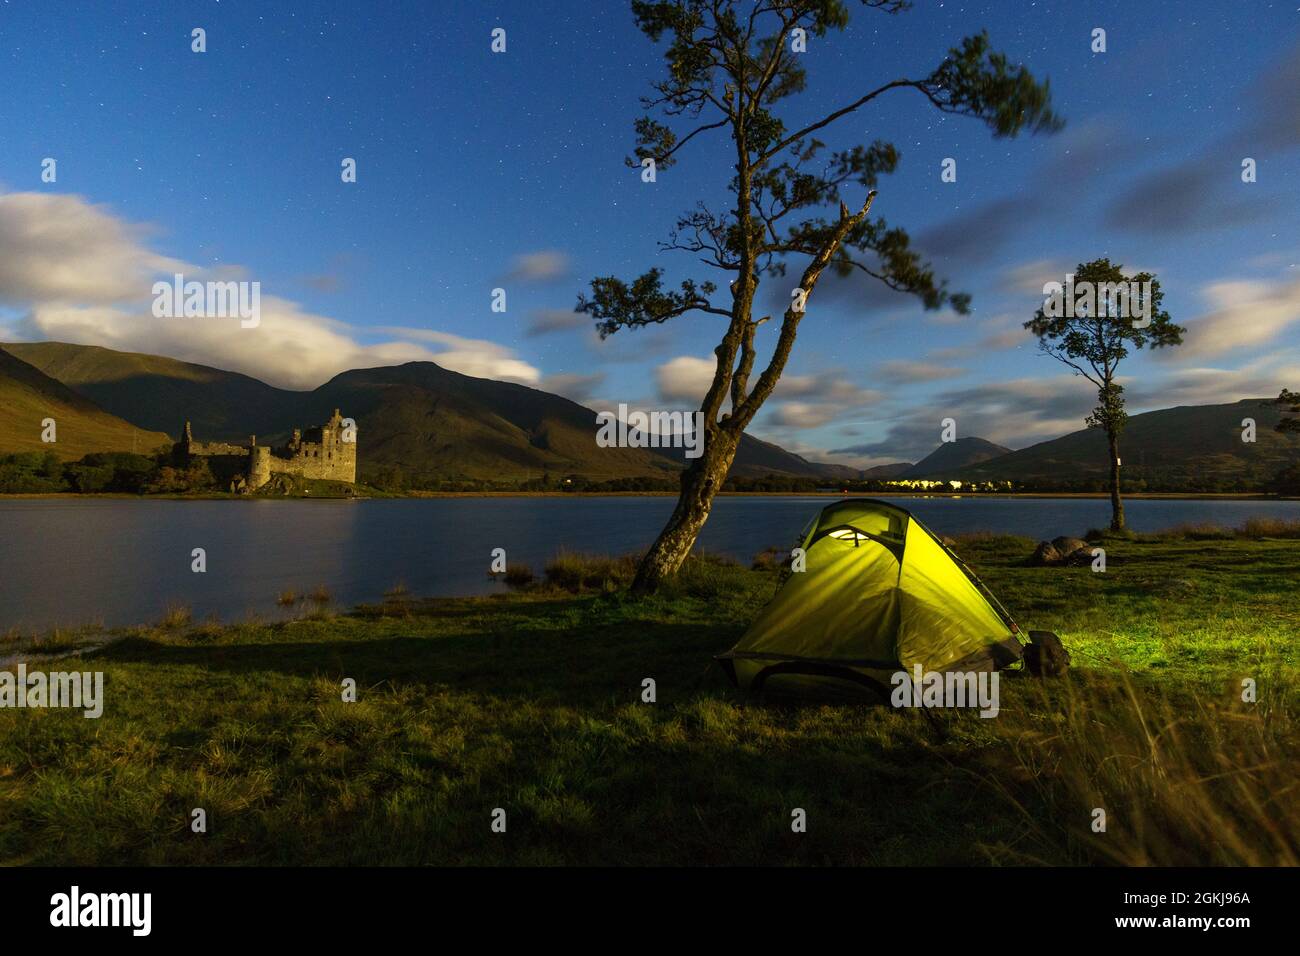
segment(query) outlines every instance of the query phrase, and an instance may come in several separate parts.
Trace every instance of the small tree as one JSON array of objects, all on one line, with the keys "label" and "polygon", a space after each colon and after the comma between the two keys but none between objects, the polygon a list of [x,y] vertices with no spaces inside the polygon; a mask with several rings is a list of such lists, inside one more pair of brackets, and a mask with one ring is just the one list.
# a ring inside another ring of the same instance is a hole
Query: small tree
[{"label": "small tree", "polygon": [[1102,429],[1107,437],[1109,461],[1109,489],[1112,507],[1111,530],[1125,529],[1125,518],[1121,493],[1119,439],[1128,419],[1122,387],[1116,380],[1119,363],[1129,355],[1129,348],[1156,348],[1181,344],[1184,328],[1174,325],[1161,306],[1163,296],[1158,279],[1144,271],[1128,278],[1120,267],[1103,258],[1078,266],[1072,284],[1049,296],[1026,326],[1039,338],[1040,349],[1092,383],[1098,389],[1098,404],[1086,421],[1088,427]]},{"label": "small tree", "polygon": [[[893,144],[880,140],[829,153],[817,135],[838,120],[895,91],[912,90],[940,112],[979,118],[999,137],[1058,128],[1047,86],[991,48],[986,34],[965,38],[937,67],[920,77],[889,80],[814,120],[787,127],[780,104],[805,88],[804,58],[809,40],[848,25],[847,0],[632,0],[637,27],[656,44],[667,35],[666,76],[653,84],[654,96],[642,100],[647,113],[635,122],[637,155],[626,160],[648,182],[676,162],[680,151],[697,138],[726,133],[735,147],[727,209],[715,211],[703,202],[682,216],[662,249],[688,252],[729,279],[730,303],[715,302],[716,283],[685,278],[676,289],[664,286],[662,269],[652,268],[630,283],[611,276],[592,280],[590,296],[579,296],[578,309],[594,316],[600,335],[661,323],[690,312],[716,316],[724,322],[713,378],[700,406],[704,422],[703,451],[682,473],[680,497],[671,518],[640,564],[632,589],[651,591],[685,561],[729,471],[742,434],[775,387],[787,363],[812,292],[827,267],[844,277],[858,271],[897,290],[917,296],[926,308],[968,309],[968,296],[950,293],[911,247],[907,232],[868,218],[880,175],[893,172],[900,158]],[[790,263],[800,269],[798,282],[783,290],[784,314],[771,358],[755,379],[756,331],[769,317],[754,318],[755,297],[763,276],[783,276]],[[903,0],[859,0],[863,7],[894,14],[908,6]],[[847,186],[857,193],[852,208],[841,197]]]},{"label": "small tree", "polygon": [[1291,392],[1284,388],[1276,400],[1272,404],[1282,407],[1285,412],[1289,412],[1292,417],[1283,417],[1274,428],[1281,433],[1293,432],[1300,433],[1300,393]]}]

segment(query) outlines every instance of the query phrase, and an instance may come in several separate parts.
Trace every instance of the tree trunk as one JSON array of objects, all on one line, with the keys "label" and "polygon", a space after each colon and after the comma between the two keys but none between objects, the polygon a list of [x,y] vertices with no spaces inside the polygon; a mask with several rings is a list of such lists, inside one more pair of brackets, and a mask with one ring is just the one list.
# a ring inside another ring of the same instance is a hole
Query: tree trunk
[{"label": "tree trunk", "polygon": [[[791,352],[804,306],[787,308],[772,358],[749,395],[743,394],[753,367],[755,322],[749,321],[756,282],[748,251],[733,291],[732,323],[716,351],[718,363],[714,378],[701,406],[707,429],[703,454],[689,465],[682,477],[682,492],[669,522],[641,561],[632,585],[632,594],[650,593],[682,566],[709,515],[713,499],[726,478],[745,429],[775,387]],[[807,300],[846,235],[866,217],[878,192],[870,190],[861,209],[854,215],[842,201],[839,220],[829,238],[803,272],[799,286]],[[719,422],[715,420],[729,384],[733,386],[733,410]],[[741,195],[748,197],[748,171],[744,163],[742,142]],[[749,223],[748,198],[737,211],[740,224]],[[734,367],[737,350],[743,350],[740,368]]]},{"label": "tree trunk", "polygon": [[1112,431],[1108,431],[1108,439],[1110,462],[1110,493],[1112,508],[1112,518],[1110,528],[1114,531],[1123,531],[1125,527],[1125,520],[1123,504],[1120,489],[1120,459],[1118,445],[1118,436]]},{"label": "tree trunk", "polygon": [[640,595],[654,592],[665,579],[676,573],[688,556],[698,535],[709,515],[714,497],[724,482],[736,453],[740,435],[724,429],[710,430],[703,454],[692,462],[682,475],[682,490],[674,512],[665,527],[639,564],[631,592]]}]

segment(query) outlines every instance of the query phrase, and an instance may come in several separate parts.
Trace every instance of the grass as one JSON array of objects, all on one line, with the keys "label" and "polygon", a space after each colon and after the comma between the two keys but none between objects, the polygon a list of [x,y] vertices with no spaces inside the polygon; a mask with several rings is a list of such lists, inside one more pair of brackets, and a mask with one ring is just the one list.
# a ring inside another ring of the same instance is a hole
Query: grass
[{"label": "grass", "polygon": [[188,606],[173,604],[169,604],[165,609],[162,617],[158,624],[159,629],[172,630],[188,626],[192,621],[192,611]]},{"label": "grass", "polygon": [[636,570],[636,559],[632,556],[619,557],[583,555],[562,551],[544,568],[545,581],[548,586],[573,593],[591,590],[610,592],[623,588],[630,584]]},{"label": "grass", "polygon": [[[624,591],[633,566],[627,559],[558,555],[538,581],[492,598],[419,601],[402,592],[352,613],[265,623],[139,628],[93,655],[60,661],[59,669],[104,670],[106,703],[99,721],[61,710],[0,710],[0,863],[59,864],[1090,864],[1294,864],[1300,861],[1300,731],[1296,719],[1299,547],[1286,537],[1107,539],[1107,570],[1025,567],[1033,541],[980,534],[955,545],[1024,627],[1056,630],[1074,656],[1070,677],[1050,683],[1008,671],[999,718],[820,702],[746,699],[730,687],[710,656],[732,645],[778,584],[776,561],[757,571],[709,556],[693,559],[665,592],[639,602]],[[207,809],[208,833],[189,832],[190,812]],[[793,808],[808,811],[807,833],[790,832]],[[492,810],[507,811],[507,834],[490,832]],[[356,680],[357,703],[340,700],[344,678]],[[655,679],[656,703],[641,702],[645,678]],[[1106,832],[1091,831],[1097,808],[1106,811]],[[1246,679],[1255,681],[1256,702],[1241,700]]]}]

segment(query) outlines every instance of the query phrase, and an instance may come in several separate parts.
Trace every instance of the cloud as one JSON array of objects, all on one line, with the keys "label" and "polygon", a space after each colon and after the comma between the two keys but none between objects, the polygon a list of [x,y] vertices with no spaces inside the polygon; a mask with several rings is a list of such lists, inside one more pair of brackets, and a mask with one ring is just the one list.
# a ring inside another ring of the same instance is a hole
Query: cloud
[{"label": "cloud", "polygon": [[143,300],[151,297],[150,286],[159,275],[196,270],[184,262],[154,253],[142,244],[150,230],[118,220],[105,206],[92,204],[78,196],[37,193],[0,193],[0,302],[23,305],[35,302],[63,303],[94,302],[104,304]]},{"label": "cloud", "polygon": [[1271,154],[1300,146],[1300,42],[1297,42],[1283,57],[1262,72],[1250,94],[1243,98],[1251,110],[1248,122],[1237,138],[1237,144],[1244,150]]},{"label": "cloud", "polygon": [[1288,281],[1228,280],[1212,283],[1201,291],[1212,307],[1209,313],[1187,321],[1184,345],[1155,353],[1162,359],[1182,361],[1220,355],[1242,348],[1267,346],[1295,324],[1300,323],[1300,278]]},{"label": "cloud", "polygon": [[[917,248],[939,261],[939,266],[992,264],[1012,240],[1037,229],[1050,217],[1058,218],[1067,209],[1075,207],[1088,188],[1100,188],[1099,180],[1114,174],[1114,151],[1128,146],[1123,128],[1107,117],[1096,117],[1064,131],[1044,147],[1048,156],[1029,181],[1012,194],[987,200],[970,209],[961,211],[918,235]],[[1041,283],[1037,289],[1026,290],[1041,294]]]},{"label": "cloud", "polygon": [[797,399],[811,399],[826,402],[833,402],[843,407],[858,407],[875,403],[883,398],[882,393],[876,390],[860,388],[833,369],[821,374],[799,376],[786,374],[779,379],[771,398],[773,402]]},{"label": "cloud", "polygon": [[1158,170],[1139,178],[1110,205],[1106,222],[1116,227],[1149,234],[1175,235],[1193,231],[1245,225],[1267,217],[1273,210],[1272,202],[1250,191],[1254,186],[1239,182],[1240,158],[1216,150],[1186,162]]},{"label": "cloud", "polygon": [[892,461],[918,460],[936,449],[940,442],[944,418],[952,418],[956,421],[958,437],[980,437],[1008,447],[1019,448],[1082,428],[1086,417],[1096,402],[1095,391],[1063,376],[1046,379],[1014,379],[947,391],[916,407],[890,423],[884,439],[832,450],[832,454],[873,456]]},{"label": "cloud", "polygon": [[702,399],[712,382],[717,366],[716,360],[699,358],[688,356],[678,356],[658,367],[655,372],[659,396],[664,402],[682,402],[697,403]]},{"label": "cloud", "polygon": [[507,274],[506,281],[527,282],[544,282],[558,280],[568,275],[570,265],[568,256],[560,250],[549,249],[520,255],[514,259],[511,271]]},{"label": "cloud", "polygon": [[300,276],[299,281],[308,288],[319,293],[332,294],[340,292],[345,286],[345,276],[354,272],[358,262],[358,255],[352,252],[341,252],[331,255],[321,271]]},{"label": "cloud", "polygon": [[596,373],[585,375],[573,373],[564,373],[544,377],[539,386],[542,390],[563,396],[581,404],[590,404],[594,399],[594,391],[603,384],[606,377],[604,373]]},{"label": "cloud", "polygon": [[1043,286],[1050,282],[1064,283],[1066,275],[1075,271],[1075,264],[1063,260],[1039,259],[1003,270],[998,283],[1012,292],[1040,300],[1044,297]]},{"label": "cloud", "polygon": [[876,374],[879,379],[887,384],[898,385],[938,381],[960,377],[966,374],[964,370],[927,362],[903,360],[891,360],[883,363],[877,367]]},{"label": "cloud", "polygon": [[985,333],[972,342],[932,350],[927,353],[926,359],[942,363],[974,358],[986,358],[991,353],[1007,351],[1033,344],[1035,340],[1030,332],[1023,327],[1023,321],[1013,315],[1004,313],[979,324]]},{"label": "cloud", "polygon": [[1104,116],[1095,116],[1078,124],[1073,124],[1053,141],[1053,153],[1039,173],[1038,181],[1048,184],[1071,183],[1071,188],[1078,190],[1114,170],[1113,159],[1116,150],[1130,144],[1125,131],[1114,119]]},{"label": "cloud", "polygon": [[470,375],[506,379],[531,384],[540,380],[540,372],[505,347],[492,342],[423,329],[377,330],[396,337],[386,341],[362,342],[360,332],[345,323],[306,311],[297,302],[262,291],[260,325],[246,329],[234,318],[155,318],[151,312],[153,282],[179,272],[189,281],[249,275],[239,266],[208,270],[156,253],[144,245],[149,229],[122,221],[105,208],[73,195],[0,193],[0,301],[20,314],[11,331],[20,339],[61,341],[156,354],[243,372],[284,388],[311,389],[346,369],[424,360]]},{"label": "cloud", "polygon": [[[487,340],[470,338],[446,332],[405,327],[390,327],[378,330],[444,348],[433,353],[433,360],[444,367],[474,377],[492,378],[532,385],[540,381],[541,373],[534,367],[516,357],[512,349]],[[369,351],[379,351],[387,346],[366,346]],[[399,342],[392,346],[406,346]]]},{"label": "cloud", "polygon": [[339,276],[331,274],[317,274],[302,277],[304,284],[315,291],[330,294],[337,293],[342,287],[342,281]]},{"label": "cloud", "polygon": [[1237,369],[1206,367],[1186,368],[1152,382],[1136,382],[1125,388],[1132,409],[1147,410],[1185,405],[1224,404],[1252,398],[1268,398],[1280,392],[1283,387],[1294,387],[1294,383],[1300,380],[1300,348],[1286,352],[1271,354]]},{"label": "cloud", "polygon": [[[862,388],[833,372],[803,376],[786,375],[779,380],[771,398],[764,408],[765,426],[815,428],[828,423],[842,415],[859,411],[862,407],[880,401],[884,396],[878,391]],[[716,368],[716,360],[679,355],[655,369],[659,398],[666,403],[683,402],[697,406],[712,383]]]},{"label": "cloud", "polygon": [[[1148,234],[1176,235],[1254,222],[1275,212],[1275,200],[1258,192],[1268,183],[1269,167],[1264,160],[1300,146],[1300,42],[1279,60],[1262,71],[1250,90],[1238,99],[1244,104],[1245,120],[1236,130],[1216,140],[1193,157],[1141,177],[1108,208],[1108,222],[1119,227]],[[1241,162],[1248,157],[1259,163],[1259,183],[1248,184],[1241,182]]]},{"label": "cloud", "polygon": [[590,327],[594,321],[588,314],[565,309],[541,309],[533,312],[525,333],[530,336],[537,336],[560,331]]},{"label": "cloud", "polygon": [[1027,191],[1015,195],[988,201],[973,209],[959,214],[920,234],[917,244],[927,255],[937,258],[973,264],[990,260],[1025,226],[1026,220],[1035,215],[1044,205],[1043,200]]},{"label": "cloud", "polygon": [[759,429],[775,431],[772,440],[788,449],[798,442],[802,431],[821,427],[848,416],[860,417],[865,409],[883,401],[886,397],[883,392],[858,386],[840,370],[832,368],[820,373],[807,375],[783,375],[755,424]]},{"label": "cloud", "polygon": [[770,422],[781,427],[815,428],[828,424],[844,411],[843,407],[836,404],[795,402],[791,401],[777,406],[770,415]]},{"label": "cloud", "polygon": [[285,388],[309,389],[349,368],[392,364],[418,360],[442,360],[441,355],[412,343],[395,341],[363,346],[352,338],[344,324],[303,312],[296,303],[263,294],[261,302],[261,322],[257,328],[242,329],[238,319],[200,318],[154,318],[145,304],[137,308],[90,305],[37,304],[15,326],[19,338],[96,345],[118,350],[162,354],[182,360],[236,370]]},{"label": "cloud", "polygon": [[[918,234],[916,245],[924,254],[937,260],[940,267],[955,265],[971,266],[994,262],[1006,246],[1023,233],[1038,228],[1038,223],[1050,213],[1059,213],[1063,205],[1081,191],[1082,187],[1107,174],[1120,131],[1109,119],[1095,118],[1063,131],[1044,146],[1048,156],[1029,181],[1012,194],[986,200],[971,208],[963,210]],[[1072,192],[1063,194],[1062,182],[1070,183]]]},{"label": "cloud", "polygon": [[978,352],[1003,351],[1015,348],[1021,348],[1032,341],[1032,333],[1020,326],[992,333],[982,338],[976,346]]}]

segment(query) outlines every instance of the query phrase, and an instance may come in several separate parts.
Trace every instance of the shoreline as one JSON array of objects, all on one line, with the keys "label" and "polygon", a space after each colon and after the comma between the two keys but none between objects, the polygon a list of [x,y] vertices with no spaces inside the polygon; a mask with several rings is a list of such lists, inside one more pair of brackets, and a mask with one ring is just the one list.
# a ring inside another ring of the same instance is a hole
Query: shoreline
[{"label": "shoreline", "polygon": [[[242,495],[229,493],[144,495],[118,492],[100,493],[53,492],[37,493],[0,493],[0,500],[101,500],[170,501],[311,501],[410,500],[456,498],[638,498],[654,497],[677,498],[677,492],[661,491],[605,491],[601,492],[531,491],[466,491],[462,492],[422,492],[345,495],[290,495],[274,496]],[[869,492],[833,491],[793,492],[726,491],[717,493],[717,497],[762,498],[838,498],[858,497],[885,498],[1020,499],[1109,499],[1109,492],[959,492],[887,491]],[[1263,492],[1247,493],[1180,492],[1135,492],[1124,495],[1124,500],[1211,500],[1300,501],[1300,497],[1275,495]]]},{"label": "shoreline", "polygon": [[[226,629],[247,626],[266,626],[316,619],[322,611],[328,617],[364,614],[387,606],[391,599],[406,607],[427,606],[443,602],[484,601],[490,604],[506,598],[531,596],[529,588],[509,587],[451,593],[409,593],[400,579],[401,591],[377,588],[362,596],[346,599],[336,604],[331,596],[315,610],[309,610],[307,590],[290,589],[298,596],[288,607],[268,597],[265,604],[246,608],[243,617],[205,610],[195,615],[188,603],[163,606],[156,614],[126,622],[107,624],[102,615],[93,615],[77,622],[51,622],[41,626],[0,622],[0,671],[22,660],[53,660],[94,650],[152,629],[211,627]],[[1211,545],[1219,547],[1248,546],[1267,541],[1286,542],[1293,549],[1300,540],[1300,519],[1265,519],[1274,521],[1273,532],[1224,525],[1182,525],[1163,530],[1130,533],[1119,540],[1137,546]],[[987,537],[1022,538],[1027,545],[1016,567],[1029,567],[1028,556],[1034,537],[1013,532],[972,531],[956,533],[951,541],[953,547],[977,546]],[[712,554],[742,568],[751,563],[730,553],[701,550],[696,554]],[[183,613],[184,623],[179,625],[166,622],[175,610]],[[1088,541],[1110,541],[1108,531],[1099,538],[1088,535]],[[499,575],[489,574],[488,578],[505,583]],[[603,561],[597,551],[586,555]],[[557,555],[564,551],[561,547],[551,553]],[[757,564],[747,569],[762,570]]]}]

